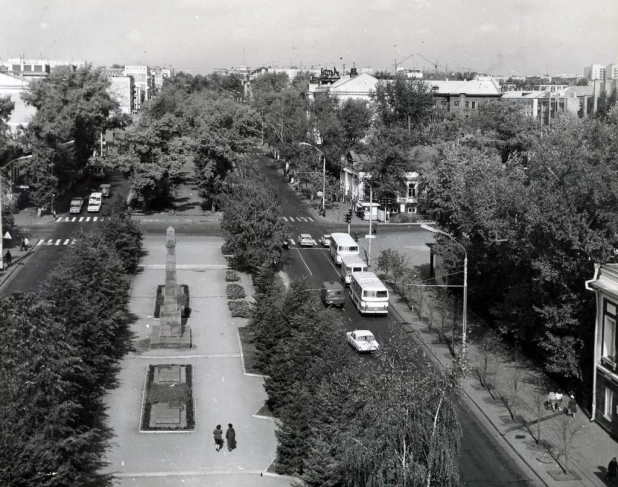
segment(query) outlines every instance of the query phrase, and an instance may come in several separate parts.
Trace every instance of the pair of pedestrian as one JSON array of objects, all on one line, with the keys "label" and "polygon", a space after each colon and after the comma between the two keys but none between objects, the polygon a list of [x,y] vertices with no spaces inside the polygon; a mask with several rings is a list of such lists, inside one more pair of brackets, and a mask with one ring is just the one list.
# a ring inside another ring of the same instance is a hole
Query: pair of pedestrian
[{"label": "pair of pedestrian", "polygon": [[[231,451],[237,447],[236,438],[236,434],[232,424],[230,423],[224,437],[227,439],[228,449],[231,453]],[[221,450],[224,446],[223,433],[221,425],[217,425],[213,433],[215,443],[217,452]]]},{"label": "pair of pedestrian", "polygon": [[26,252],[29,248],[29,239],[26,237],[24,237],[21,242],[20,252],[21,251],[26,250]]}]

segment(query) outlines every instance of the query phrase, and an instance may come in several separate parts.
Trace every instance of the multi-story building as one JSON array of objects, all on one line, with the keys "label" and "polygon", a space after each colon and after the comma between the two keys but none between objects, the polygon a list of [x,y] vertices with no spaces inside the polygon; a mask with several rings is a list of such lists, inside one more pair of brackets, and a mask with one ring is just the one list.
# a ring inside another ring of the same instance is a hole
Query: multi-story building
[{"label": "multi-story building", "polygon": [[128,76],[115,76],[110,78],[111,85],[108,90],[115,98],[119,103],[121,112],[129,115],[134,113],[134,82],[132,77]]},{"label": "multi-story building", "polygon": [[125,66],[124,71],[125,76],[131,76],[133,79],[133,113],[137,113],[141,108],[143,103],[152,97],[153,85],[153,80],[151,76],[151,71],[149,67],[145,65],[135,65],[133,66]]},{"label": "multi-story building", "polygon": [[605,71],[605,75],[606,79],[618,79],[618,64],[614,63],[607,65]]},{"label": "multi-story building", "polygon": [[60,66],[69,66],[75,69],[85,66],[85,61],[50,60],[36,59],[27,59],[19,57],[21,58],[9,58],[6,64],[8,74],[9,73],[26,77],[44,77],[48,75],[53,68]]},{"label": "multi-story building", "polygon": [[618,312],[618,264],[606,264],[604,265],[595,265],[595,270],[593,278],[586,282],[586,289],[596,293],[596,313],[594,339],[594,353],[591,419],[614,435],[618,434],[618,332],[617,328]]},{"label": "multi-story building", "polygon": [[466,111],[477,110],[481,104],[489,101],[501,99],[502,92],[498,82],[489,76],[479,76],[472,80],[456,81],[428,80],[426,83],[430,85],[434,98],[434,107],[444,109],[448,111]]},{"label": "multi-story building", "polygon": [[173,77],[174,73],[172,68],[152,67],[153,86],[156,94],[161,91],[163,85],[164,79],[168,79]]},{"label": "multi-story building", "polygon": [[584,68],[584,77],[589,80],[604,80],[606,75],[606,66],[599,64],[594,64]]},{"label": "multi-story building", "polygon": [[337,99],[340,103],[344,103],[348,99],[371,101],[371,93],[375,92],[379,80],[368,74],[357,74],[356,69],[354,68],[350,71],[350,75],[342,76],[334,70],[322,70],[321,75],[317,78],[312,79],[309,85],[308,97],[313,100],[317,94],[323,93],[327,93],[332,97]]},{"label": "multi-story building", "polygon": [[0,73],[0,97],[9,97],[15,106],[8,119],[8,124],[11,132],[16,132],[20,126],[27,126],[30,120],[36,111],[34,107],[28,105],[22,100],[21,95],[28,87],[30,81],[21,76],[17,76],[10,74]]}]

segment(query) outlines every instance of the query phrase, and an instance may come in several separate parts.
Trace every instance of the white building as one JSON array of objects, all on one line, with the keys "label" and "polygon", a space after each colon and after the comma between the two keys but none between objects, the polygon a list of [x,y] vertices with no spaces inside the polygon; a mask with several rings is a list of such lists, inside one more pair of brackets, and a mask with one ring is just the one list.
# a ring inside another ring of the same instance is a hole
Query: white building
[{"label": "white building", "polygon": [[9,97],[14,104],[14,108],[10,115],[8,122],[11,132],[16,132],[21,124],[26,127],[37,110],[33,107],[28,105],[22,100],[21,95],[28,87],[30,81],[22,77],[9,74],[0,73],[0,97]]},{"label": "white building", "polygon": [[379,80],[368,74],[355,75],[343,76],[337,81],[331,84],[310,83],[308,95],[310,99],[314,99],[315,95],[319,93],[327,93],[341,103],[345,102],[348,99],[371,101],[371,93],[375,92]]},{"label": "white building", "polygon": [[584,77],[589,80],[604,80],[606,75],[606,66],[599,64],[594,64],[584,68]]},{"label": "white building", "polygon": [[124,76],[129,76],[133,78],[133,114],[140,111],[142,103],[149,100],[152,96],[153,87],[153,83],[151,75],[151,71],[149,67],[144,65],[137,65],[133,66],[125,66],[124,71]]},{"label": "white building", "polygon": [[129,76],[124,76],[120,77],[116,76],[110,78],[111,85],[108,91],[119,103],[121,112],[129,115],[133,113],[133,92],[134,88],[133,83],[133,78]]}]

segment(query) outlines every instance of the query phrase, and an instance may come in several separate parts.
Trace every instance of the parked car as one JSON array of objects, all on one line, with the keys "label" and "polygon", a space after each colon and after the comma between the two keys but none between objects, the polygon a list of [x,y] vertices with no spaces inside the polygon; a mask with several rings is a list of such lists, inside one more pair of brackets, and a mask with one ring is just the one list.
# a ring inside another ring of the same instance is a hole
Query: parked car
[{"label": "parked car", "polygon": [[104,198],[105,197],[110,197],[111,195],[111,185],[109,184],[101,184],[99,187],[99,192],[101,192]]},{"label": "parked car", "polygon": [[346,333],[348,342],[357,352],[373,352],[378,350],[379,345],[375,338],[371,332],[367,330],[357,330]]},{"label": "parked car", "polygon": [[299,245],[302,246],[315,246],[316,244],[315,240],[314,240],[310,234],[300,234],[298,238]]},{"label": "parked car", "polygon": [[331,235],[329,234],[324,234],[319,240],[320,244],[325,247],[330,247],[331,239]]},{"label": "parked car", "polygon": [[325,305],[330,306],[343,306],[345,303],[345,298],[344,289],[341,283],[331,280],[322,283],[321,292],[321,298]]},{"label": "parked car", "polygon": [[98,192],[93,192],[89,197],[87,210],[89,213],[92,212],[99,212],[101,208],[102,200],[102,193]]},{"label": "parked car", "polygon": [[70,203],[70,214],[79,214],[82,212],[85,202],[85,198],[79,197],[73,197]]}]

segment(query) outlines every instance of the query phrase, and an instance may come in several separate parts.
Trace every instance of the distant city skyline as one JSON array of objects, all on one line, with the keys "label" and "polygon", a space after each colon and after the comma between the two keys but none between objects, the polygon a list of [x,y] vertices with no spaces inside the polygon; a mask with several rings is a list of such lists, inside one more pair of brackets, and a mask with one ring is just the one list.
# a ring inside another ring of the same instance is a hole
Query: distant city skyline
[{"label": "distant city skyline", "polygon": [[481,0],[344,0],[337,2],[326,0],[274,0],[269,2],[182,0],[88,0],[82,3],[63,0],[29,0],[22,2],[0,1],[0,62],[16,57],[83,60],[99,65],[122,64],[160,66],[173,66],[174,70],[205,74],[234,65],[264,66],[275,65],[358,67],[370,66],[377,70],[393,70],[396,61],[408,69],[433,70],[437,60],[438,70],[459,71],[467,70],[498,75],[574,73],[582,77],[585,65],[618,63],[618,1],[600,0],[584,5],[575,0],[501,0],[491,3]]}]

